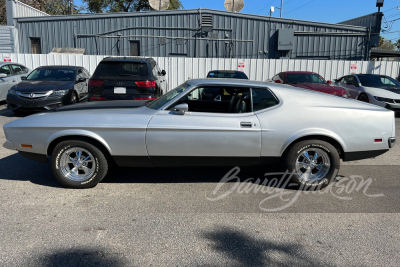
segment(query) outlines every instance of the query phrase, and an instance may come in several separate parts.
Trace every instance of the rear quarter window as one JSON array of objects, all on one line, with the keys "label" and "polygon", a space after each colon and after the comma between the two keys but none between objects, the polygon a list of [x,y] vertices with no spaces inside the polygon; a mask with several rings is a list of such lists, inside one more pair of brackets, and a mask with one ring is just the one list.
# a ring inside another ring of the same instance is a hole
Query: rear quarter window
[{"label": "rear quarter window", "polygon": [[277,99],[269,90],[265,89],[252,89],[253,106],[253,110],[254,112],[272,107],[278,104],[279,103]]}]

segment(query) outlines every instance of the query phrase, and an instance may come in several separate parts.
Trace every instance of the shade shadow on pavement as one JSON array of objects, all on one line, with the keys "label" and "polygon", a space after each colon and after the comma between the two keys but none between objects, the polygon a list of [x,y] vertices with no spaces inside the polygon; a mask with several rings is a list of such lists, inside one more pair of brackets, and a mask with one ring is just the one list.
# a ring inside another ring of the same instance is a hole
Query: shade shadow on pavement
[{"label": "shade shadow on pavement", "polygon": [[60,250],[56,250],[44,255],[40,255],[36,261],[35,259],[35,266],[51,267],[62,266],[84,266],[88,267],[92,266],[107,267],[112,267],[127,266],[125,259],[116,253],[112,253],[107,250],[90,248],[72,248],[70,249]]},{"label": "shade shadow on pavement", "polygon": [[222,256],[236,263],[231,265],[232,266],[307,266],[320,266],[321,264],[309,258],[300,244],[294,244],[280,243],[253,237],[244,232],[227,227],[221,227],[219,229],[202,233],[202,237],[211,242],[211,248]]}]

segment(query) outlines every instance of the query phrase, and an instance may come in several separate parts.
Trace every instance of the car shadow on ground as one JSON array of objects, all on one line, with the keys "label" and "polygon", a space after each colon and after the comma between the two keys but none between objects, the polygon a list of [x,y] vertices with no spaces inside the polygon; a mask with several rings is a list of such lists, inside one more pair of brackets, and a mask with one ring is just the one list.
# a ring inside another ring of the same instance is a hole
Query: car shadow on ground
[{"label": "car shadow on ground", "polygon": [[[211,248],[218,253],[223,255],[223,257],[235,262],[234,266],[316,266],[320,266],[324,263],[320,263],[308,256],[301,244],[293,243],[274,242],[263,238],[256,238],[243,231],[224,226],[222,226],[213,231],[206,231],[201,234],[201,237],[206,239],[211,242]],[[258,236],[263,236],[263,233],[259,231],[255,231]],[[268,226],[266,226],[265,231],[268,232]],[[321,241],[317,241],[321,245]]]},{"label": "car shadow on ground", "polygon": [[[127,168],[113,167],[108,173],[101,183],[196,183],[243,182],[255,183],[272,187],[278,187],[288,189],[297,190],[297,188],[289,184],[272,182],[273,177],[279,179],[283,176],[279,174],[280,170],[275,166],[267,166],[237,167],[180,167],[138,168]],[[15,154],[0,159],[0,179],[6,180],[29,181],[35,184],[52,187],[63,187],[56,179],[53,175],[50,163],[42,163],[33,161],[25,158],[16,152]]]}]

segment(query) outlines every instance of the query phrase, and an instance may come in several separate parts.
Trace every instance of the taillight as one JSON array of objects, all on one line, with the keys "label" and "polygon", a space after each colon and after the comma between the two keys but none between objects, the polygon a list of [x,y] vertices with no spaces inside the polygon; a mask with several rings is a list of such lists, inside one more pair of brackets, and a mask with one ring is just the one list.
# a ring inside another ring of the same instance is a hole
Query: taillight
[{"label": "taillight", "polygon": [[138,87],[155,87],[155,81],[137,81],[136,83]]},{"label": "taillight", "polygon": [[89,81],[88,85],[91,86],[102,86],[104,83],[104,81],[100,80],[89,80]]},{"label": "taillight", "polygon": [[95,97],[91,96],[93,97],[89,97],[89,100],[99,101],[102,100],[106,100],[106,98],[104,97]]}]

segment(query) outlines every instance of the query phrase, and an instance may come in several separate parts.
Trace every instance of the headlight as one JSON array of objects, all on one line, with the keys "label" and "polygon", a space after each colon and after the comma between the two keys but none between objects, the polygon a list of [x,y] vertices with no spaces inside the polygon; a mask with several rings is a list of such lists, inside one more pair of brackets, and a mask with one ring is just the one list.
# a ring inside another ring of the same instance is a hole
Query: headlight
[{"label": "headlight", "polygon": [[54,95],[59,96],[63,96],[67,94],[69,90],[57,90],[59,91],[55,91],[51,94]]},{"label": "headlight", "polygon": [[14,90],[10,90],[9,89],[8,94],[12,95],[16,95],[18,93]]},{"label": "headlight", "polygon": [[395,102],[393,101],[395,100],[386,98],[375,96],[374,97],[375,99],[382,102],[393,103]]}]

